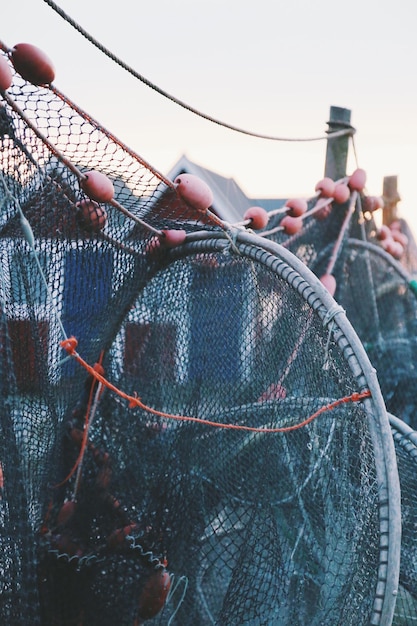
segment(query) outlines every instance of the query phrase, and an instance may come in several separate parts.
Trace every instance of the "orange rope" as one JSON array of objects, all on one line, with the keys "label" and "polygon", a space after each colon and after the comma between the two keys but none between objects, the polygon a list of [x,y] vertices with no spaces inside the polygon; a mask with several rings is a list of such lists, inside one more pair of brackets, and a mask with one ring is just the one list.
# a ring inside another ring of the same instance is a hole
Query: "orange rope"
[{"label": "orange rope", "polygon": [[[60,487],[67,482],[68,482],[82,462],[84,456],[88,441],[89,418],[93,401],[95,385],[97,381],[95,375],[91,384],[88,400],[86,411],[83,433],[83,437],[81,443],[80,450],[76,460],[72,468],[66,477],[59,483],[54,486],[56,488]],[[102,350],[97,365],[101,366],[104,354]],[[98,373],[94,366],[92,370]]]},{"label": "orange rope", "polygon": [[100,374],[91,366],[75,351],[78,344],[76,338],[70,337],[60,343],[61,347],[94,377],[105,386],[119,396],[129,402],[129,408],[133,408],[138,407],[154,415],[161,417],[179,421],[198,423],[213,427],[234,430],[267,433],[289,432],[304,427],[320,415],[326,411],[332,410],[343,404],[351,402],[358,402],[363,399],[371,397],[371,392],[368,390],[360,393],[356,392],[348,396],[341,398],[322,407],[313,414],[301,422],[297,424],[289,426],[272,428],[253,427],[235,424],[226,424],[195,417],[170,414],[152,408],[144,404],[137,395],[131,396],[120,390]]}]

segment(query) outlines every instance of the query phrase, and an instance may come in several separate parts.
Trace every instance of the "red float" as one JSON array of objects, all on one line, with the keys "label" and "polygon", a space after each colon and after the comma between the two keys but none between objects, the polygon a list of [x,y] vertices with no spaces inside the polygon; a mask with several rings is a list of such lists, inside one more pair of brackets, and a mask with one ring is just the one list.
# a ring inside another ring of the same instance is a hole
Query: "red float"
[{"label": "red float", "polygon": [[50,59],[44,52],[34,45],[25,43],[19,43],[12,48],[11,57],[13,65],[17,72],[26,80],[37,86],[44,85],[52,83],[55,78],[55,69]]},{"label": "red float", "polygon": [[251,221],[250,227],[255,230],[260,230],[266,227],[268,223],[269,219],[268,213],[264,208],[257,206],[253,206],[246,210],[244,214],[244,219]]},{"label": "red float", "polygon": [[337,284],[336,281],[335,277],[331,274],[326,274],[322,275],[320,279],[321,282],[330,294],[332,296],[334,296],[336,289]]},{"label": "red float", "polygon": [[140,620],[148,620],[156,616],[161,610],[165,604],[170,589],[171,581],[168,572],[163,568],[161,568],[150,575],[140,595],[138,609],[138,616]]},{"label": "red float", "polygon": [[7,60],[4,56],[0,55],[0,91],[5,91],[11,87],[12,81],[12,73],[11,69]]},{"label": "red float", "polygon": [[168,248],[172,248],[183,244],[186,238],[186,231],[181,229],[176,230],[172,229],[170,230],[162,230],[163,236],[160,240],[161,246]]},{"label": "red float", "polygon": [[98,203],[92,200],[83,200],[77,204],[81,224],[88,230],[95,232],[99,232],[105,227],[107,220],[107,213]]},{"label": "red float", "polygon": [[287,235],[293,235],[297,233],[302,229],[303,225],[303,221],[301,217],[294,217],[287,215],[281,220],[280,224]]},{"label": "red float", "polygon": [[97,171],[93,170],[85,173],[85,178],[79,183],[82,189],[90,199],[100,203],[110,202],[114,196],[114,188],[110,179],[104,174]]},{"label": "red float", "polygon": [[213,203],[213,195],[211,190],[207,184],[197,176],[190,174],[181,174],[174,181],[177,191],[181,198],[188,204],[199,211],[206,211]]},{"label": "red float", "polygon": [[330,177],[325,177],[317,183],[315,187],[315,191],[318,191],[322,197],[328,198],[333,197],[335,188],[335,183]]},{"label": "red float", "polygon": [[362,192],[365,186],[367,177],[364,169],[358,168],[353,172],[348,181],[348,185],[351,190],[355,190],[359,192]]},{"label": "red float", "polygon": [[339,183],[335,185],[333,196],[333,199],[336,204],[343,204],[349,199],[350,195],[350,191],[349,186],[343,183]]},{"label": "red float", "polygon": [[300,217],[306,213],[308,206],[308,204],[306,200],[302,198],[291,198],[286,201],[285,206],[287,209],[287,215],[294,217]]}]

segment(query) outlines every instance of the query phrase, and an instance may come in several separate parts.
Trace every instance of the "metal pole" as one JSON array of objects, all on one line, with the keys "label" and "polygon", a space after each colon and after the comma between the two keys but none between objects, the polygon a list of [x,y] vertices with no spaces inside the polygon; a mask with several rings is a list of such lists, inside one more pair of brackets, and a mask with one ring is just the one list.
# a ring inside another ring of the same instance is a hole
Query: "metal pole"
[{"label": "metal pole", "polygon": [[398,183],[397,176],[386,176],[383,180],[383,198],[384,202],[383,217],[383,222],[385,225],[389,225],[397,219],[397,202],[401,200],[398,190]]},{"label": "metal pole", "polygon": [[[333,138],[329,137],[327,143],[325,167],[325,171],[324,175],[334,180],[338,180],[346,175],[347,159],[350,135],[349,134]],[[351,110],[331,105],[330,110],[330,118],[328,122],[328,134],[345,129],[353,129],[350,123],[351,117]]]}]

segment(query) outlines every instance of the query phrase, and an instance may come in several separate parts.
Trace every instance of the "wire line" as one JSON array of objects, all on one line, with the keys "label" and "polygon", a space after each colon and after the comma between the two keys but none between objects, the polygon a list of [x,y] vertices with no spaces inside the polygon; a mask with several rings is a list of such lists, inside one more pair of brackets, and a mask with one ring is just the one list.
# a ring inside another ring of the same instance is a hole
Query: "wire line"
[{"label": "wire line", "polygon": [[324,140],[345,136],[352,136],[356,131],[352,126],[320,136],[307,138],[293,138],[263,134],[247,130],[219,120],[191,106],[167,92],[153,83],[124,62],[99,42],[66,13],[52,0],[43,0],[47,4],[84,37],[108,57],[144,84],[174,103],[194,114],[206,120],[233,131],[250,136],[268,140],[286,142],[310,142]]}]

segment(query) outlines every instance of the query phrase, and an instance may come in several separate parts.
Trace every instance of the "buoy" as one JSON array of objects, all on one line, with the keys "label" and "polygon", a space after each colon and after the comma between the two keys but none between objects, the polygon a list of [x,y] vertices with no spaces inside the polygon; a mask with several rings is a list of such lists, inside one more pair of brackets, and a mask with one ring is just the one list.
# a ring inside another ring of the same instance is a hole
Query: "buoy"
[{"label": "buoy", "polygon": [[25,43],[20,43],[15,45],[11,52],[11,59],[14,67],[19,74],[26,80],[37,86],[44,85],[52,83],[55,78],[55,69],[50,59],[44,52],[34,45]]},{"label": "buoy", "polygon": [[384,207],[384,202],[382,198],[378,196],[367,196],[364,198],[363,205],[363,210],[366,211],[371,212],[371,213]]},{"label": "buoy", "polygon": [[175,179],[174,184],[180,197],[188,204],[199,211],[206,211],[213,203],[213,195],[209,186],[197,176],[190,174],[181,174]]},{"label": "buoy", "polygon": [[404,247],[399,241],[393,240],[393,241],[390,247],[390,252],[393,257],[398,260],[399,259],[403,256],[404,252]]},{"label": "buoy", "polygon": [[169,230],[162,230],[163,236],[160,240],[161,245],[166,248],[172,248],[183,244],[186,238],[186,231],[181,229],[175,230],[174,228]]},{"label": "buoy", "polygon": [[181,229],[169,229],[161,231],[162,235],[156,235],[151,237],[145,246],[145,253],[151,256],[158,253],[162,250],[176,247],[184,243],[186,236],[186,231]]},{"label": "buoy", "polygon": [[347,184],[343,183],[337,183],[335,186],[333,194],[333,201],[337,204],[342,204],[344,203],[349,199],[350,195],[350,190]]},{"label": "buoy", "polygon": [[353,172],[348,181],[348,185],[351,190],[355,190],[359,192],[362,192],[365,186],[366,182],[366,178],[367,178],[365,170],[358,168]]},{"label": "buoy", "polygon": [[409,241],[407,235],[403,233],[399,230],[393,229],[390,228],[393,240],[400,243],[404,248],[407,247]]},{"label": "buoy", "polygon": [[337,284],[335,278],[332,274],[326,273],[319,278],[321,282],[330,294],[332,296],[334,296],[336,289]]},{"label": "buoy", "polygon": [[284,206],[287,207],[287,215],[294,217],[300,217],[306,213],[308,206],[307,201],[303,198],[291,198],[286,201]]},{"label": "buoy", "polygon": [[[392,249],[395,242],[391,236],[386,236],[385,238],[381,239],[380,240],[380,244],[381,246],[387,253],[392,254]],[[395,245],[394,248],[395,250]]]},{"label": "buoy", "polygon": [[301,217],[294,217],[287,215],[281,220],[280,224],[287,235],[293,235],[297,233],[302,229],[303,225],[303,221]]},{"label": "buoy", "polygon": [[403,256],[404,252],[404,246],[400,242],[396,241],[390,236],[389,236],[384,239],[380,241],[380,244],[383,249],[392,256],[397,259],[399,259]]},{"label": "buoy", "polygon": [[12,72],[8,62],[6,58],[2,55],[0,55],[0,91],[5,91],[11,87],[12,81]]},{"label": "buoy", "polygon": [[83,200],[76,205],[79,212],[78,214],[82,225],[88,230],[95,232],[99,232],[105,227],[107,220],[107,214],[104,208],[103,208],[95,201],[89,199],[87,200]]},{"label": "buoy", "polygon": [[269,219],[268,213],[264,208],[257,206],[253,206],[246,210],[244,214],[244,220],[251,220],[249,227],[255,230],[260,230],[266,227],[268,223]]},{"label": "buoy", "polygon": [[58,513],[57,518],[57,525],[62,526],[66,525],[73,516],[75,512],[77,505],[74,500],[69,500],[64,502]]},{"label": "buoy", "polygon": [[388,239],[392,239],[392,233],[389,227],[388,226],[383,224],[384,225],[381,225],[377,232],[377,237],[380,241]]},{"label": "buoy", "polygon": [[136,531],[138,525],[135,523],[131,523],[123,527],[118,528],[109,535],[107,539],[107,543],[108,547],[114,550],[119,548],[126,542],[127,544],[127,537]]},{"label": "buoy", "polygon": [[315,187],[315,191],[318,191],[322,197],[328,198],[333,197],[335,188],[335,183],[330,177],[325,177],[317,183]]},{"label": "buoy", "polygon": [[399,220],[395,220],[389,224],[389,229],[390,227],[391,231],[401,231],[402,229],[401,223]]},{"label": "buoy", "polygon": [[165,604],[169,591],[171,583],[170,577],[167,571],[163,567],[151,574],[144,586],[139,598],[138,611],[138,617],[142,620],[148,620],[156,616],[161,610]]},{"label": "buoy", "polygon": [[285,387],[279,383],[272,383],[259,397],[256,402],[266,402],[272,400],[276,400],[285,399],[287,394]]},{"label": "buoy", "polygon": [[110,179],[104,174],[94,170],[92,170],[85,173],[85,178],[79,183],[82,189],[90,199],[100,203],[110,202],[113,198],[114,194],[114,188]]},{"label": "buoy", "polygon": [[[327,218],[330,214],[332,210],[332,205],[329,199],[322,201],[323,206],[314,212],[313,215],[316,220],[321,221]],[[320,201],[319,199],[318,204],[320,207]]]}]

